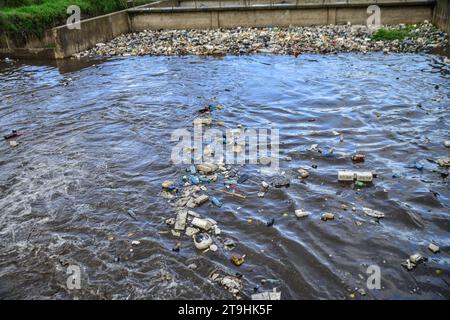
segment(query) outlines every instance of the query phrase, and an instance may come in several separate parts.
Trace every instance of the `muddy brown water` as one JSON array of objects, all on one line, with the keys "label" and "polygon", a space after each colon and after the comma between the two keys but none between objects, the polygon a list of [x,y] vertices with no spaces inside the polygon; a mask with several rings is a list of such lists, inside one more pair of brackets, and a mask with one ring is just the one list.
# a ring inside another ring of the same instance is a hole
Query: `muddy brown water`
[{"label": "muddy brown water", "polygon": [[[58,66],[25,62],[0,63],[0,125],[2,136],[13,129],[24,131],[19,147],[11,148],[6,141],[0,144],[0,299],[76,298],[85,299],[227,299],[233,297],[218,285],[208,282],[207,276],[215,268],[244,275],[243,297],[249,297],[256,286],[261,291],[277,288],[285,299],[350,299],[353,291],[356,299],[450,299],[450,201],[449,180],[440,175],[449,171],[427,160],[449,156],[450,150],[442,145],[449,139],[450,68],[434,55],[394,54],[376,54],[302,55],[297,61],[291,56],[265,55],[214,57],[135,57],[83,62],[82,66],[71,61]],[[240,172],[250,174],[250,180],[238,186],[249,198],[242,200],[212,191],[225,204],[220,208],[206,204],[195,211],[218,222],[224,237],[234,239],[238,246],[232,251],[198,252],[186,236],[177,239],[169,233],[163,219],[173,216],[173,208],[159,195],[161,182],[167,179],[180,181],[187,166],[170,164],[170,156],[174,143],[169,141],[172,130],[191,127],[198,110],[206,105],[221,103],[225,108],[213,113],[213,118],[224,122],[227,127],[276,128],[280,130],[281,169],[291,180],[290,188],[270,189],[264,198],[257,198],[258,183],[269,178],[258,173],[258,166],[239,167]],[[376,170],[378,176],[372,185],[359,189],[336,182],[339,169]],[[66,270],[70,264],[81,267],[81,290],[68,290]],[[377,264],[381,271],[381,290],[366,289],[367,268]],[[409,273],[400,264],[415,251],[425,255],[430,260]],[[377,222],[362,213],[362,206],[384,211],[386,217]],[[303,183],[297,177],[296,168],[317,164]],[[307,150],[314,142],[325,150],[334,148],[334,157],[329,157]],[[245,264],[237,268],[229,262],[232,253],[246,254]],[[357,151],[366,154],[366,163],[353,164],[349,156]],[[300,207],[311,213],[309,217],[297,220],[293,210]],[[319,218],[323,212],[334,212],[336,220],[324,222]],[[432,240],[440,246],[441,252],[435,255],[426,248]],[[424,162],[423,171],[410,167],[417,161]],[[178,239],[182,243],[180,252],[171,251]],[[276,223],[270,228],[264,223],[274,217]],[[130,251],[132,239],[142,242]],[[187,268],[191,262],[199,266],[194,271]],[[354,291],[364,287],[366,297]],[[343,133],[343,142],[332,131]],[[126,213],[130,210],[135,213],[136,221]],[[342,203],[350,206],[347,211],[341,209]],[[289,154],[293,161],[282,160]]]}]

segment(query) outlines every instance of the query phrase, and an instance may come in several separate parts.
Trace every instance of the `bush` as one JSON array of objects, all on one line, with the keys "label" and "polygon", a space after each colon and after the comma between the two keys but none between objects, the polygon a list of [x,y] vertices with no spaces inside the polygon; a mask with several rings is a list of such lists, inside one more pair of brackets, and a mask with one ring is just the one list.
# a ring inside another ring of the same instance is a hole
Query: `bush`
[{"label": "bush", "polygon": [[[47,29],[60,25],[65,24],[68,15],[66,11],[70,5],[79,5],[83,17],[90,17],[121,10],[126,8],[127,0],[0,0],[8,5],[4,7],[0,8],[0,31],[19,32],[29,32],[37,34],[41,34]],[[23,4],[19,6],[11,6],[11,4]]]},{"label": "bush", "polygon": [[28,5],[37,4],[41,3],[45,0],[0,0],[0,8],[3,7],[16,7]]}]

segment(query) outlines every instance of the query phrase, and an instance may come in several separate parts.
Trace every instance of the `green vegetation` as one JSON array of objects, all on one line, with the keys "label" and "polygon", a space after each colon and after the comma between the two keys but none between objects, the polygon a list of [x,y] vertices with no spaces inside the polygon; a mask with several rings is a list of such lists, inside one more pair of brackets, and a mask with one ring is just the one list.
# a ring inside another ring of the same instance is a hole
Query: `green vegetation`
[{"label": "green vegetation", "polygon": [[414,28],[411,26],[405,26],[407,27],[391,29],[381,28],[376,31],[372,36],[372,40],[378,41],[381,40],[403,40],[406,38],[411,37],[411,30]]},{"label": "green vegetation", "polygon": [[[23,32],[30,32],[40,34],[45,30],[56,26],[64,24],[69,16],[66,11],[70,5],[76,5],[80,6],[82,18],[90,17],[125,9],[127,5],[127,0],[0,0],[0,31]],[[138,5],[153,2],[150,0],[135,0],[133,4]]]}]

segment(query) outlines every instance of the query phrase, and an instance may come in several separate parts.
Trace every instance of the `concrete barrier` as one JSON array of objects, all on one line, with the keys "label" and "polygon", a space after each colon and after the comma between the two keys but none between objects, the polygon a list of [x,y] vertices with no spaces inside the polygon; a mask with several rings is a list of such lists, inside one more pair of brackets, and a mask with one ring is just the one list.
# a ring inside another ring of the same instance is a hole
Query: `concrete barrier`
[{"label": "concrete barrier", "polygon": [[433,19],[433,23],[448,34],[450,34],[450,1],[448,0],[437,0],[437,1],[436,5],[434,9]]},{"label": "concrete barrier", "polygon": [[[344,24],[349,22],[353,24],[365,24],[368,16],[366,3],[332,3],[320,5],[310,4],[295,5],[291,4],[255,5],[250,7],[236,6],[193,8],[178,7],[174,8],[142,8],[129,10],[131,29],[136,31],[162,29],[199,29],[243,27],[268,27],[275,26],[286,27],[291,25],[296,26],[307,26],[333,24]],[[425,1],[393,2],[389,3],[380,3],[379,5],[382,11],[381,24],[418,23],[433,19],[433,2]]]},{"label": "concrete barrier", "polygon": [[[200,7],[223,6],[234,6],[232,5],[251,6],[261,4],[313,4],[317,4],[321,5],[323,4],[342,3],[346,3],[344,4],[355,2],[369,4],[377,4],[394,2],[391,0],[360,0],[356,1],[338,0],[178,0],[178,7]],[[415,0],[404,0],[401,2],[409,2]]]},{"label": "concrete barrier", "polygon": [[108,41],[120,35],[131,31],[129,17],[127,11],[125,10],[119,12],[81,21],[81,28],[72,30],[67,28],[67,26],[63,26],[52,29],[55,41],[55,56],[57,59],[67,57],[84,50],[91,48],[100,42]]}]

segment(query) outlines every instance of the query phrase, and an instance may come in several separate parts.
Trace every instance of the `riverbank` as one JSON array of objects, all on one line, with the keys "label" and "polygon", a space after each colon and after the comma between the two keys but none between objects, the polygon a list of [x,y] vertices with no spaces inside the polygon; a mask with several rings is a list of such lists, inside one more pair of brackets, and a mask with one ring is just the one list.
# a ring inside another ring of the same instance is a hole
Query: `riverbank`
[{"label": "riverbank", "polygon": [[[160,55],[215,55],[260,53],[293,54],[296,50],[300,53],[372,52],[378,51],[411,53],[427,51],[448,46],[448,38],[444,32],[437,30],[429,21],[419,25],[407,26],[403,25],[383,28],[383,32],[372,33],[366,26],[334,25],[310,27],[274,28],[245,28],[202,30],[175,30],[147,31],[122,35],[107,43],[98,43],[94,48],[75,55],[76,58],[98,56]],[[392,33],[385,30],[405,30],[398,39],[392,37]]]}]

